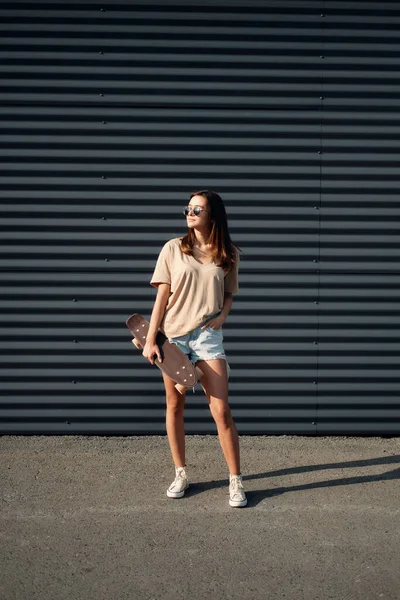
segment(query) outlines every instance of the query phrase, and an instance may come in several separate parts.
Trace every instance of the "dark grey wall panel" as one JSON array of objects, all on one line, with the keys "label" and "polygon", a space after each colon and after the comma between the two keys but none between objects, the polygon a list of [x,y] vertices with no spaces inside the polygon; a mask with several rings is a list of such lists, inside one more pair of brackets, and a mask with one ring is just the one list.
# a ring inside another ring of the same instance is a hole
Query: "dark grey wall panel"
[{"label": "dark grey wall panel", "polygon": [[399,175],[400,156],[399,133],[399,49],[400,6],[396,3],[361,2],[357,3],[325,2],[323,75],[324,83],[322,122],[322,152],[319,307],[318,382],[317,430],[322,433],[348,433],[356,432],[370,434],[398,433],[400,428],[399,390],[400,340],[400,267],[399,234],[400,230]]},{"label": "dark grey wall panel", "polygon": [[[225,345],[231,367],[230,400],[239,433],[399,433],[398,238],[398,87],[393,78],[399,59],[395,27],[400,22],[400,9],[395,2],[159,2],[47,2],[0,2],[0,184],[4,193],[0,211],[0,273],[1,431],[32,433],[165,433],[164,391],[160,374],[133,349],[123,321],[134,311],[149,316],[156,291],[148,284],[159,250],[166,240],[186,232],[180,211],[192,189],[216,188],[226,201],[232,237],[244,251],[240,273],[240,290],[224,328]],[[200,387],[195,394],[187,392],[186,433],[204,433],[217,431]]]}]

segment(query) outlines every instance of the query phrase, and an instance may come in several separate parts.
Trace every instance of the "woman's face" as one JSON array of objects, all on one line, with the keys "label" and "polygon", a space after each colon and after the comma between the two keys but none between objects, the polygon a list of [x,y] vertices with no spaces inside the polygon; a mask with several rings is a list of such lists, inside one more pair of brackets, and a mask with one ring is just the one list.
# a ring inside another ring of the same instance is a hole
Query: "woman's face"
[{"label": "woman's face", "polygon": [[208,224],[210,219],[209,212],[208,202],[206,198],[199,195],[193,196],[188,204],[192,209],[197,206],[203,209],[197,217],[192,211],[187,217],[187,224],[189,228],[204,229]]}]

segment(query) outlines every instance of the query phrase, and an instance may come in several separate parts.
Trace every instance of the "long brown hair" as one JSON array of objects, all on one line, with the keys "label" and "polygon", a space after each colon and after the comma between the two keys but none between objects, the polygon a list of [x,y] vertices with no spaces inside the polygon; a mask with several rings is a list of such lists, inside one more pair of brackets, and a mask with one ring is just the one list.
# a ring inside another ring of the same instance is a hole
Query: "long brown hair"
[{"label": "long brown hair", "polygon": [[[242,252],[240,248],[232,242],[228,229],[227,215],[224,204],[221,197],[216,192],[209,190],[202,190],[191,193],[189,201],[196,195],[204,196],[207,200],[210,213],[210,226],[207,241],[211,246],[211,256],[213,261],[219,266],[228,271],[237,260],[237,256],[236,252]],[[180,240],[182,253],[189,255],[193,255],[193,246],[196,239],[194,231],[190,228],[188,234]]]}]

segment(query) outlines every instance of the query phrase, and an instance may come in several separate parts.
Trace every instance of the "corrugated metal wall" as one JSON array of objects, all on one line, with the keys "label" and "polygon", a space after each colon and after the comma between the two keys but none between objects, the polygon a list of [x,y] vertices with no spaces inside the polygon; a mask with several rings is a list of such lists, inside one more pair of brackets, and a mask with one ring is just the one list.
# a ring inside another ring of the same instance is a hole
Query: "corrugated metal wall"
[{"label": "corrugated metal wall", "polygon": [[[399,432],[399,152],[399,45],[400,5],[396,2],[248,1],[144,2],[1,2],[0,7],[0,125],[0,181],[3,191],[1,211],[1,432],[6,433],[165,433],[165,400],[161,375],[133,348],[124,321],[134,311],[150,316],[156,291],[148,285],[160,247],[169,239],[185,233],[185,221],[180,212],[192,189],[214,188],[225,198],[232,237],[243,248],[239,292],[224,328],[225,345],[231,367],[230,402],[239,433],[358,434],[393,434]],[[201,388],[187,394],[186,433],[217,432],[204,395]]]}]

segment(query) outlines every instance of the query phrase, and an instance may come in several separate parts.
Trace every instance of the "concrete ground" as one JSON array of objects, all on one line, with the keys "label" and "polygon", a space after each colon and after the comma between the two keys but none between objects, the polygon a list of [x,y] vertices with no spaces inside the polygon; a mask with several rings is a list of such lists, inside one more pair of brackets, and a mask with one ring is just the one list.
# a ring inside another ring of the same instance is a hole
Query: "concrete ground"
[{"label": "concrete ground", "polygon": [[399,485],[400,438],[261,436],[240,436],[242,475],[249,502],[247,508],[231,508],[228,503],[228,471],[217,436],[186,436],[187,471],[192,486],[183,500],[168,499],[165,493],[175,474],[166,436],[99,437],[91,436],[0,436],[1,465],[0,600],[78,600],[267,599],[322,600],[373,599],[400,600]]}]

